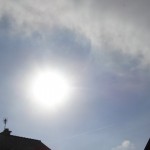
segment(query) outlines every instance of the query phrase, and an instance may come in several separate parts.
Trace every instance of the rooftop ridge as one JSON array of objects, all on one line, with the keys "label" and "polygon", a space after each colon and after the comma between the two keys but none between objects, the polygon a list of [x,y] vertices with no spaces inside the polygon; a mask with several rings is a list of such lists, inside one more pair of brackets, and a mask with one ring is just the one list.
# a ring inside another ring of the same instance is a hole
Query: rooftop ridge
[{"label": "rooftop ridge", "polygon": [[10,137],[19,138],[23,139],[28,140],[40,141],[41,143],[41,140],[33,139],[33,138],[21,137],[23,136],[10,135]]}]

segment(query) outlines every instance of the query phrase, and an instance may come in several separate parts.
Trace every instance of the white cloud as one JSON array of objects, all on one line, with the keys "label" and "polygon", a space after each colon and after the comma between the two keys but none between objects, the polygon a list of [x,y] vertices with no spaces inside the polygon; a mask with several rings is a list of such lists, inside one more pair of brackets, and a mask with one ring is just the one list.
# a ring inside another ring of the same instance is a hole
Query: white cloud
[{"label": "white cloud", "polygon": [[117,146],[114,148],[111,149],[113,150],[135,150],[135,148],[134,144],[129,141],[130,140],[127,140],[123,141],[121,145]]},{"label": "white cloud", "polygon": [[100,51],[104,44],[107,44],[111,49],[120,51],[124,53],[130,54],[131,56],[140,58],[143,64],[150,64],[150,53],[149,49],[150,45],[149,41],[150,37],[150,30],[148,26],[150,22],[149,19],[150,10],[149,9],[149,2],[145,0],[142,1],[138,0],[129,1],[109,0],[77,0],[79,1],[71,0],[54,0],[56,1],[48,0],[36,0],[36,2],[33,0],[24,0],[20,1],[14,0],[0,0],[0,16],[1,18],[4,14],[8,16],[12,19],[13,32],[23,31],[26,33],[32,34],[32,32],[37,31],[41,33],[46,30],[50,31],[57,26],[61,28],[67,28],[78,34],[82,34],[88,39],[89,39],[94,47],[98,47],[99,51]]}]

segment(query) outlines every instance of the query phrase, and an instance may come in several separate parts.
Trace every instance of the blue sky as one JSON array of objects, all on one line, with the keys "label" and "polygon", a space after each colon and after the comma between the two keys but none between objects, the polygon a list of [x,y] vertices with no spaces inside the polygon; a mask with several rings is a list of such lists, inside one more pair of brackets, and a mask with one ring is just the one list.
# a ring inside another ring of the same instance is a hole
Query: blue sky
[{"label": "blue sky", "polygon": [[[14,135],[24,136],[41,140],[53,150],[79,150],[83,149],[106,150],[140,150],[144,148],[150,136],[150,120],[149,122],[150,106],[150,77],[150,56],[149,47],[150,31],[149,26],[150,22],[149,18],[150,10],[149,11],[150,2],[146,0],[141,1],[139,0],[126,1],[116,0],[80,0],[76,1],[72,0],[63,0],[57,1],[45,0],[41,1],[25,0],[19,1],[1,0],[0,13],[0,112],[1,121],[4,117],[8,117],[8,127],[12,130]],[[49,111],[44,113],[42,108],[37,111],[36,103],[31,105],[24,90],[26,79],[35,67],[41,68],[45,66],[56,68],[65,73],[67,77],[71,79],[75,88],[72,95],[65,106],[60,108],[55,112]],[[0,125],[1,132],[3,129],[3,122]]]}]

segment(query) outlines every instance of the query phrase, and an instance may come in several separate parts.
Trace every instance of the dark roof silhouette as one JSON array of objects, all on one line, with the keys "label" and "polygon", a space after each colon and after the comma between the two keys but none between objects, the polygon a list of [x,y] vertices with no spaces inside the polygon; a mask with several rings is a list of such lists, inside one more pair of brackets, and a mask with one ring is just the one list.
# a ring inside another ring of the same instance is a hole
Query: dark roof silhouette
[{"label": "dark roof silhouette", "polygon": [[148,141],[144,150],[150,150],[150,138],[149,141]]},{"label": "dark roof silhouette", "polygon": [[8,130],[10,129],[4,129],[4,131],[0,133],[0,150],[52,150],[45,145],[39,140],[32,139],[28,138],[22,137],[11,135],[10,136],[11,131]]}]

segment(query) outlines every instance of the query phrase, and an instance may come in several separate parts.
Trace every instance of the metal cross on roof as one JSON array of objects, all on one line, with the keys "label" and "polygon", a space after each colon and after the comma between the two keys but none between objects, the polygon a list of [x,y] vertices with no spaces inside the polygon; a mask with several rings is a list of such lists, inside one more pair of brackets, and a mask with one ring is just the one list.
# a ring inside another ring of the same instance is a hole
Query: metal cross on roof
[{"label": "metal cross on roof", "polygon": [[3,121],[4,123],[4,129],[6,129],[6,125],[8,120],[7,120],[5,117]]}]

